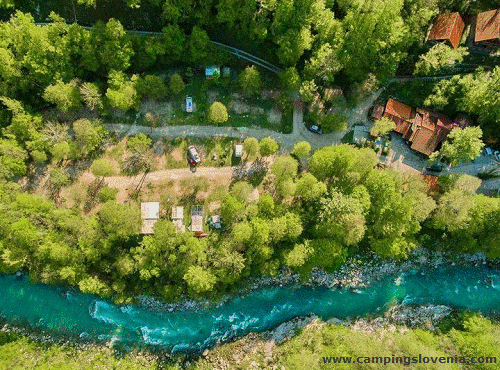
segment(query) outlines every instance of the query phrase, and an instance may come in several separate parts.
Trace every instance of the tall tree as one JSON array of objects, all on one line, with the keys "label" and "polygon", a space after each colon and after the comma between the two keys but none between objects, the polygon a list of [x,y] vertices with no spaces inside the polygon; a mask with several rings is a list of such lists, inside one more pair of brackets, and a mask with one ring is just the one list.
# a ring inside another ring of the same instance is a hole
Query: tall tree
[{"label": "tall tree", "polygon": [[478,157],[481,153],[484,144],[481,139],[482,135],[482,131],[480,127],[467,127],[463,129],[457,128],[452,130],[448,136],[446,141],[444,142],[440,151],[432,154],[431,159],[446,157],[449,160],[451,165],[456,165],[460,163],[472,160]]}]

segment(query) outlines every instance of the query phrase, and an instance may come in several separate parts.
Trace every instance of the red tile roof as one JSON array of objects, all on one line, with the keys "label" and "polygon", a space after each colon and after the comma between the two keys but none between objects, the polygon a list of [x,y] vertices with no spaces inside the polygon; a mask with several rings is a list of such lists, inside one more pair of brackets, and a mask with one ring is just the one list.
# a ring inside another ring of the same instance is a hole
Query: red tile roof
[{"label": "red tile roof", "polygon": [[400,118],[404,120],[410,120],[413,118],[412,115],[412,107],[409,106],[405,104],[395,100],[391,98],[389,98],[386,104],[385,110],[384,114],[388,114],[395,117]]},{"label": "red tile roof", "polygon": [[455,12],[456,13],[449,13],[439,14],[435,19],[432,26],[429,34],[426,41],[435,41],[448,40],[453,48],[457,48],[460,42],[465,25],[459,13]]},{"label": "red tile roof", "polygon": [[500,9],[495,9],[497,10],[493,10],[482,12],[477,15],[475,33],[475,42],[479,42],[488,40],[499,39],[500,37]]}]

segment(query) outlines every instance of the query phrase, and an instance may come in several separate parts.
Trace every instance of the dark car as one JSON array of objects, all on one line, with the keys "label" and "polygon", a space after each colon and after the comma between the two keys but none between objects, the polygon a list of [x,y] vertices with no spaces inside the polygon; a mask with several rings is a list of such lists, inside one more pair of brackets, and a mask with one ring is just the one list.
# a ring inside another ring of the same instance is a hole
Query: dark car
[{"label": "dark car", "polygon": [[200,157],[195,146],[189,146],[188,148],[187,159],[191,166],[196,166],[199,162],[200,164]]},{"label": "dark car", "polygon": [[321,127],[320,127],[316,125],[310,125],[312,126],[307,126],[307,129],[312,132],[318,134],[322,134],[322,130]]},{"label": "dark car", "polygon": [[436,172],[440,172],[442,171],[444,167],[442,165],[436,164],[432,164],[431,166],[427,166],[426,169],[427,171]]}]

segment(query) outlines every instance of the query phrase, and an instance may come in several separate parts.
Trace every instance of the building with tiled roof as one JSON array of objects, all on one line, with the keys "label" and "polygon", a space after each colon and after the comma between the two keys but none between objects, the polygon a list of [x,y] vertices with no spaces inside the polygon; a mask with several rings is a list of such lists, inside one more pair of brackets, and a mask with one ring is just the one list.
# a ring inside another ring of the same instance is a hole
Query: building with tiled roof
[{"label": "building with tiled roof", "polygon": [[475,46],[490,50],[494,50],[500,47],[500,8],[495,10],[491,10],[479,13],[477,16],[474,37],[474,44]]},{"label": "building with tiled roof", "polygon": [[395,131],[401,134],[405,137],[408,133],[414,120],[416,113],[412,107],[391,98],[389,98],[385,106],[384,112],[382,116],[390,119],[396,124]]},{"label": "building with tiled roof", "polygon": [[447,13],[439,14],[435,19],[431,27],[428,35],[425,42],[443,42],[447,43],[450,47],[456,48],[459,46],[465,25],[459,13],[455,12],[456,13]]},{"label": "building with tiled roof", "polygon": [[439,149],[439,145],[445,140],[451,130],[459,126],[446,116],[423,109],[414,109],[410,106],[396,100],[389,98],[385,106],[383,116],[392,120],[396,125],[394,131],[400,133],[403,139],[409,141],[411,149],[428,156],[433,152]]}]

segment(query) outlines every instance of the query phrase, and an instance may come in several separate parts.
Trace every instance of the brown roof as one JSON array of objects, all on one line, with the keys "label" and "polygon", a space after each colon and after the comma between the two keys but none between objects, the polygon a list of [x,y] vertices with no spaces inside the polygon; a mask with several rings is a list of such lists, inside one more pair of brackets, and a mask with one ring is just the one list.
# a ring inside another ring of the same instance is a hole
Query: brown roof
[{"label": "brown roof", "polygon": [[478,14],[477,16],[475,32],[475,42],[478,42],[500,38],[500,9],[495,9],[497,10],[492,10],[483,12]]},{"label": "brown roof", "polygon": [[371,114],[371,118],[374,120],[380,119],[382,116],[384,112],[384,106],[380,104],[376,104],[373,109]]},{"label": "brown roof", "polygon": [[392,116],[406,120],[410,120],[413,118],[412,115],[412,107],[409,106],[405,104],[395,100],[391,98],[389,98],[386,104],[385,110],[385,114],[388,114]]},{"label": "brown roof", "polygon": [[432,26],[429,34],[426,41],[435,40],[433,41],[448,40],[453,48],[457,48],[460,42],[461,38],[465,25],[459,13],[455,12],[456,13],[449,13],[439,14],[435,19]]}]

